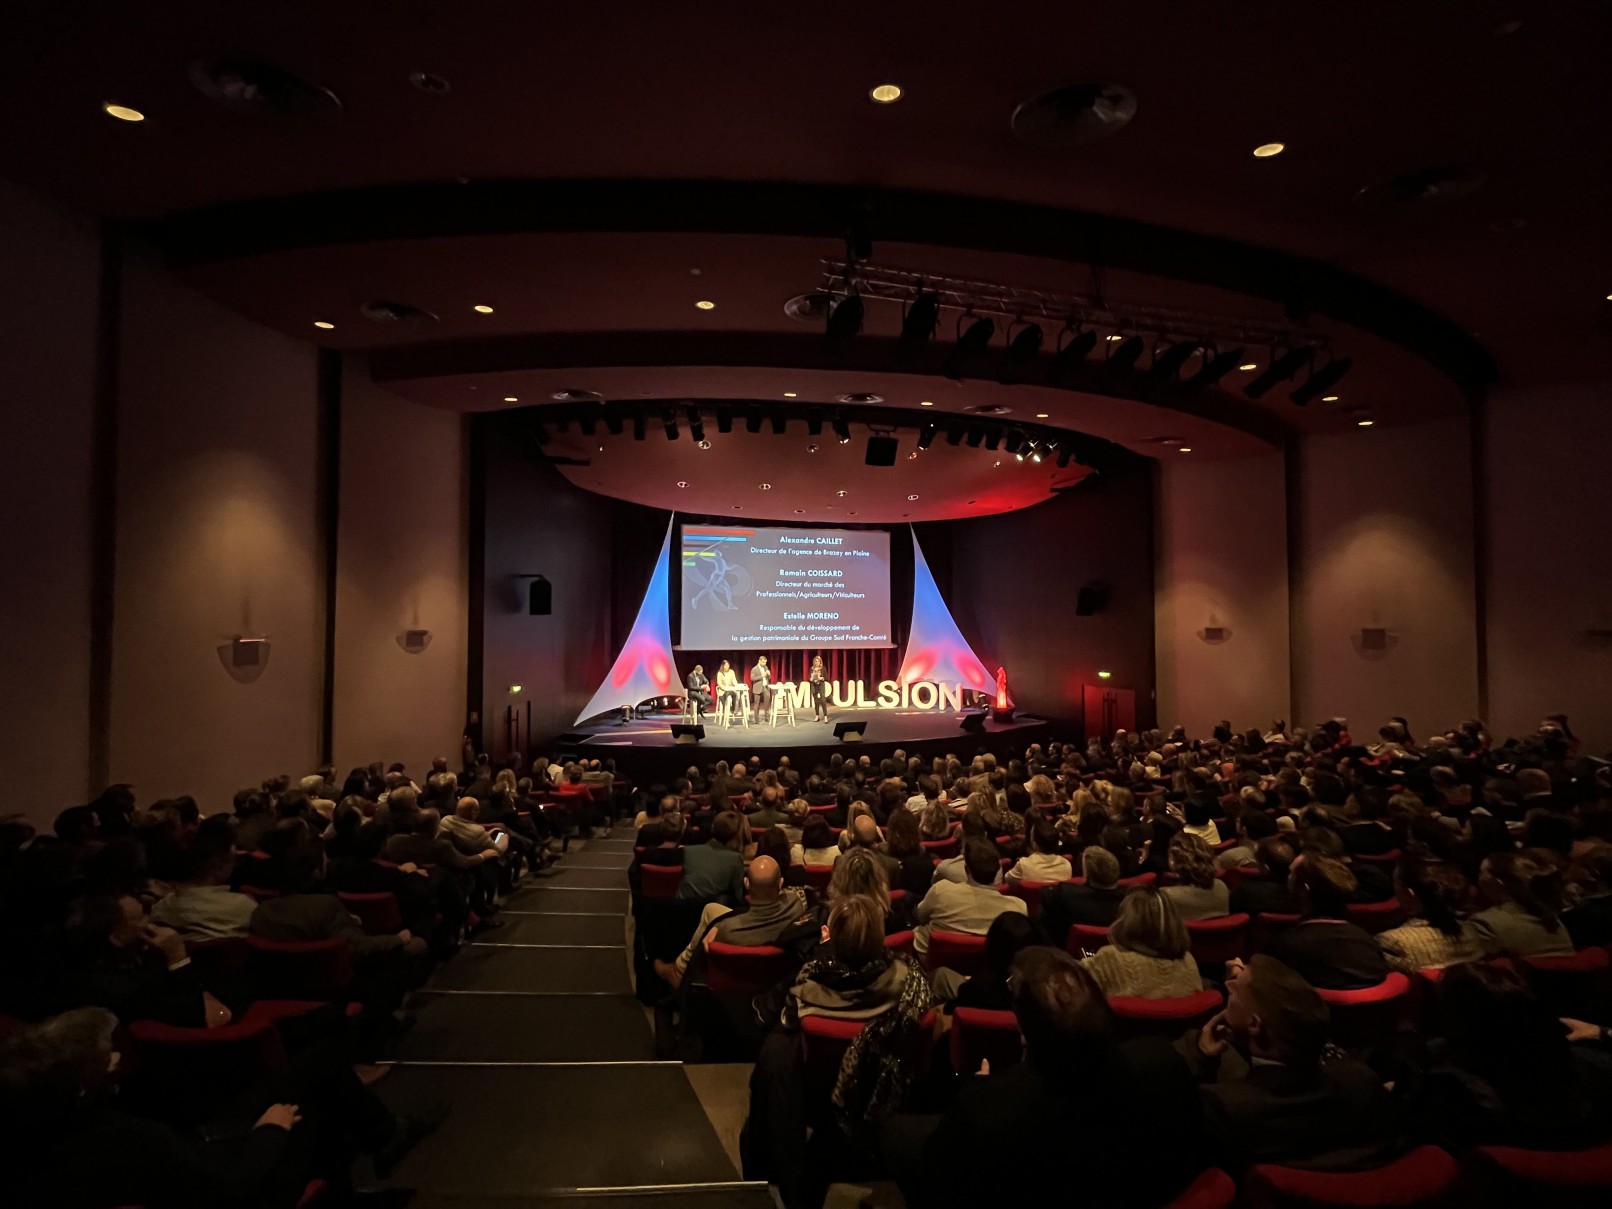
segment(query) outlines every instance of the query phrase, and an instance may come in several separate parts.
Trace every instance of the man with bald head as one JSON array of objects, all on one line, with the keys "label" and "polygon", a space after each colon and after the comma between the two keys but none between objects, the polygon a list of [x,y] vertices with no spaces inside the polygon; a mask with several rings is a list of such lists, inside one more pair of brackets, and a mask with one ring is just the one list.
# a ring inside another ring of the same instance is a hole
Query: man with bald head
[{"label": "man with bald head", "polygon": [[760,856],[750,862],[744,879],[748,904],[745,909],[733,911],[719,903],[708,903],[702,911],[700,923],[689,944],[674,963],[655,960],[654,970],[675,989],[680,985],[690,964],[714,940],[737,946],[773,945],[789,930],[804,919],[810,921],[804,894],[800,889],[784,887],[780,867],[771,857]]},{"label": "man with bald head", "polygon": [[884,852],[879,829],[874,819],[870,815],[862,814],[850,821],[850,838],[846,846],[847,850],[855,848],[867,848],[884,869],[887,882],[893,882],[900,868],[899,861]]}]

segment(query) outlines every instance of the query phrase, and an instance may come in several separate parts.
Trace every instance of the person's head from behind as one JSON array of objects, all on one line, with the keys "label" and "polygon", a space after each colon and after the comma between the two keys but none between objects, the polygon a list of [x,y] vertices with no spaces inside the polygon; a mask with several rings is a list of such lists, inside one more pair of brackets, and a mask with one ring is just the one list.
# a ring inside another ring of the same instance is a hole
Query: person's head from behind
[{"label": "person's head from behind", "polygon": [[782,875],[778,862],[769,856],[758,855],[749,864],[744,880],[751,905],[771,903],[779,898],[782,887]]},{"label": "person's head from behind", "polygon": [[280,796],[275,805],[275,813],[281,820],[292,819],[312,815],[311,797],[299,790],[292,790]]},{"label": "person's head from behind", "polygon": [[1571,1077],[1572,1057],[1559,1019],[1541,1003],[1518,972],[1490,964],[1473,962],[1447,967],[1439,984],[1440,1013],[1451,1058],[1457,1065],[1484,1078],[1504,1098],[1508,1093],[1555,1094],[1563,1090],[1563,1082],[1578,1082]]},{"label": "person's head from behind", "polygon": [[1330,1020],[1328,1007],[1312,986],[1288,966],[1267,955],[1259,954],[1231,974],[1226,984],[1225,1021],[1238,1048],[1249,1055],[1281,1062],[1300,1069],[1318,1066],[1328,1039]]},{"label": "person's head from behind", "polygon": [[1120,862],[1114,854],[1105,848],[1096,846],[1085,848],[1081,856],[1083,877],[1087,886],[1093,889],[1104,890],[1113,889],[1117,884],[1121,871]]},{"label": "person's head from behind", "polygon": [[794,798],[788,802],[784,809],[789,826],[798,829],[802,828],[811,813],[809,803],[803,798]]},{"label": "person's head from behind", "polygon": [[1259,840],[1255,849],[1255,862],[1267,879],[1287,883],[1292,865],[1297,855],[1293,843],[1287,838],[1277,834]]},{"label": "person's head from behind", "polygon": [[415,814],[413,832],[416,836],[435,837],[440,825],[440,812],[433,807],[420,810]]},{"label": "person's head from behind", "polygon": [[1059,842],[1056,830],[1052,825],[1044,821],[1038,821],[1030,830],[1031,850],[1035,853],[1046,855],[1057,854]]},{"label": "person's head from behind", "polygon": [[1560,874],[1549,853],[1531,849],[1520,852],[1494,853],[1484,859],[1481,866],[1480,891],[1489,902],[1496,904],[1512,903],[1542,922],[1552,933],[1560,928],[1559,914],[1562,908],[1562,887]]},{"label": "person's head from behind", "polygon": [[460,797],[456,805],[455,813],[459,819],[469,822],[475,822],[480,815],[480,803],[477,798],[470,796]]},{"label": "person's head from behind", "polygon": [[883,866],[871,850],[853,847],[834,863],[830,881],[828,898],[831,903],[847,897],[865,897],[877,902],[884,913],[888,914],[890,903],[889,883]]},{"label": "person's head from behind", "polygon": [[1318,856],[1308,851],[1290,868],[1289,889],[1298,898],[1302,914],[1311,918],[1340,919],[1345,918],[1347,905],[1359,884],[1352,871],[1338,859],[1326,856]]},{"label": "person's head from behind", "polygon": [[871,815],[861,814],[850,820],[851,844],[863,848],[873,848],[880,842],[877,824]]},{"label": "person's head from behind", "polygon": [[769,857],[780,870],[788,868],[792,864],[791,845],[787,834],[781,825],[774,825],[762,831],[756,840],[756,857]]},{"label": "person's head from behind", "polygon": [[963,845],[963,865],[969,882],[978,886],[992,886],[996,883],[1000,870],[1000,860],[995,844],[982,838],[970,838]]},{"label": "person's head from behind", "polygon": [[1013,998],[1013,1010],[1023,1037],[1027,1059],[1033,1067],[1073,1073],[1112,1038],[1113,1018],[1103,992],[1089,972],[1068,953],[1043,945],[1032,945],[1017,953],[1010,970],[1009,983]]},{"label": "person's head from behind", "polygon": [[185,852],[182,864],[182,882],[187,885],[198,886],[223,885],[229,883],[234,863],[233,847],[226,841],[221,842],[215,838],[203,839],[199,837],[193,841]]},{"label": "person's head from behind", "polygon": [[1169,870],[1179,877],[1183,884],[1201,889],[1209,889],[1216,883],[1213,852],[1201,837],[1183,831],[1174,835],[1170,842],[1168,853]]},{"label": "person's head from behind", "polygon": [[660,840],[662,844],[676,845],[682,841],[687,828],[687,819],[680,809],[662,810],[657,820],[658,824]]},{"label": "person's head from behind", "polygon": [[1570,856],[1574,840],[1574,828],[1572,820],[1567,816],[1555,811],[1536,807],[1525,815],[1522,847],[1547,851],[1562,857]]},{"label": "person's head from behind", "polygon": [[802,848],[809,851],[818,851],[834,847],[834,836],[827,822],[821,815],[811,814],[802,826]]},{"label": "person's head from behind", "polygon": [[1239,817],[1238,824],[1239,833],[1249,846],[1256,846],[1262,840],[1276,834],[1278,829],[1275,820],[1261,809],[1245,809]]},{"label": "person's head from behind", "polygon": [[1006,978],[1016,956],[1025,948],[1043,942],[1037,928],[1026,915],[1015,912],[1006,912],[996,917],[987,931],[985,942],[985,957],[988,968],[996,976]]},{"label": "person's head from behind", "polygon": [[53,1127],[112,1089],[114,1072],[120,1060],[113,1041],[119,1022],[113,1013],[99,1006],[74,1009],[18,1031],[0,1045],[0,1106],[8,1132],[19,1127],[35,1130]]},{"label": "person's head from behind", "polygon": [[904,808],[896,811],[890,816],[885,828],[887,850],[891,856],[901,859],[921,854],[921,833],[917,814]]},{"label": "person's head from behind", "polygon": [[1110,929],[1110,942],[1119,949],[1165,960],[1178,960],[1188,952],[1190,942],[1185,926],[1172,903],[1153,886],[1133,888],[1121,902],[1118,913]]},{"label": "person's head from behind", "polygon": [[66,808],[57,815],[53,825],[55,833],[62,842],[71,846],[83,846],[94,840],[98,827],[98,817],[94,807],[85,805]]},{"label": "person's head from behind", "polygon": [[1421,917],[1447,936],[1458,937],[1462,929],[1462,919],[1470,906],[1471,888],[1466,878],[1456,866],[1433,858],[1423,851],[1409,850],[1404,853],[1395,870],[1394,883],[1396,897],[1408,916]]},{"label": "person's head from behind", "polygon": [[864,895],[853,894],[835,900],[830,909],[828,920],[829,941],[842,964],[853,969],[889,959],[884,944],[885,909],[876,898]]},{"label": "person's head from behind", "polygon": [[724,811],[713,820],[711,831],[711,842],[719,846],[735,850],[741,833],[741,820],[739,815],[732,811]]}]

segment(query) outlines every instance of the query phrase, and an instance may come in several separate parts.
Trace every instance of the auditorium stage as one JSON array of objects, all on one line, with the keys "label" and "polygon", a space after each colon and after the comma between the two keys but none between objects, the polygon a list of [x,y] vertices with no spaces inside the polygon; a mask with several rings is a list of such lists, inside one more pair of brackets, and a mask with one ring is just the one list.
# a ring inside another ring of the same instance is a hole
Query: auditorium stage
[{"label": "auditorium stage", "polygon": [[[825,762],[835,753],[881,760],[897,749],[929,758],[953,753],[966,760],[985,750],[1002,757],[1021,752],[1032,743],[1047,743],[1052,723],[1036,716],[1018,715],[1009,723],[985,717],[983,732],[963,731],[963,715],[925,711],[872,710],[859,713],[837,710],[828,724],[798,718],[796,726],[736,725],[727,728],[706,721],[704,739],[696,745],[677,745],[670,726],[681,719],[674,715],[659,715],[623,723],[605,723],[573,730],[559,739],[560,754],[615,760],[619,770],[642,782],[672,777],[689,765],[760,756],[765,763],[785,754],[798,769]],[[842,742],[834,738],[834,724],[852,719],[867,722],[862,742]]]}]

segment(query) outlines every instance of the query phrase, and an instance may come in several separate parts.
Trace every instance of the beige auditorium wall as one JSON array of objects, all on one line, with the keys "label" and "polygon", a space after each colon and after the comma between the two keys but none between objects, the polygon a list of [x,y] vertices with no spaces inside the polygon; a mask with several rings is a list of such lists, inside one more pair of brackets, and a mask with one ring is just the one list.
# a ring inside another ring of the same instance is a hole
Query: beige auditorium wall
[{"label": "beige auditorium wall", "polygon": [[[407,402],[372,384],[362,364],[349,357],[343,378],[334,695],[333,755],[341,771],[376,760],[404,761],[411,771],[422,770],[436,754],[455,760],[463,731],[466,683],[467,597],[464,417]],[[430,630],[430,643],[418,654],[406,653],[397,638],[411,627]]]},{"label": "beige auditorium wall", "polygon": [[[1155,605],[1156,680],[1160,726],[1182,725],[1194,736],[1207,736],[1221,719],[1229,719],[1237,729],[1267,725],[1272,718],[1286,717],[1290,708],[1289,644],[1284,469],[1283,455],[1276,451],[1262,458],[1225,462],[1196,462],[1182,456],[1161,462],[1155,511],[1157,563]],[[1204,631],[1218,627],[1225,632],[1220,641],[1205,640]]]},{"label": "beige auditorium wall", "polygon": [[7,185],[0,188],[0,355],[0,449],[7,451],[0,481],[0,565],[7,569],[0,583],[0,761],[9,782],[0,812],[23,811],[38,824],[48,823],[57,811],[89,797],[90,753],[89,731],[93,434],[100,245],[92,228],[73,222]]},{"label": "beige auditorium wall", "polygon": [[[317,761],[323,653],[317,499],[316,351],[234,315],[177,282],[149,256],[129,255],[123,291],[111,764],[113,779],[133,782],[144,799],[190,791],[208,811],[227,807],[233,790],[281,772],[299,774]],[[224,669],[216,649],[240,633],[267,636],[271,654],[258,680],[241,684]]]},{"label": "beige auditorium wall", "polygon": [[[1299,446],[1301,570],[1295,601],[1294,696],[1298,723],[1309,723],[1340,713],[1349,718],[1356,738],[1369,738],[1385,717],[1404,715],[1419,738],[1477,713],[1477,670],[1469,424],[1465,416],[1404,427],[1384,427],[1306,438]],[[1362,650],[1362,628],[1386,629],[1387,650]]]},{"label": "beige auditorium wall", "polygon": [[1607,448],[1612,445],[1612,386],[1605,384],[1547,390],[1496,392],[1487,407],[1488,509],[1490,726],[1500,735],[1531,732],[1546,713],[1565,712],[1589,752],[1603,754],[1612,748],[1612,532],[1612,478],[1606,471]]}]

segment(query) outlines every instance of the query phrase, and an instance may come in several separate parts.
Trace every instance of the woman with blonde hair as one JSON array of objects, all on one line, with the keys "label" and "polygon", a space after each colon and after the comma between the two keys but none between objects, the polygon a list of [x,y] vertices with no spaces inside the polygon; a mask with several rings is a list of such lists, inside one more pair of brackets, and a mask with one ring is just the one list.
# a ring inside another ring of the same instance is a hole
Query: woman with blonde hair
[{"label": "woman with blonde hair", "polygon": [[945,839],[952,831],[954,820],[951,808],[946,802],[938,799],[926,804],[919,818],[920,831],[923,840],[932,841]]},{"label": "woman with blonde hair", "polygon": [[1152,887],[1134,888],[1122,901],[1109,934],[1110,943],[1082,961],[1107,995],[1153,999],[1173,998],[1194,994],[1204,989],[1201,978],[1190,952],[1188,932],[1168,898]]},{"label": "woman with blonde hair", "polygon": [[[847,812],[846,823],[838,838],[838,846],[843,851],[850,848],[853,835],[853,826],[857,818],[864,815],[873,820],[877,830],[877,817],[873,809],[866,802],[858,800],[852,802]],[[880,843],[884,839],[881,829],[879,835]]]},{"label": "woman with blonde hair", "polygon": [[1229,913],[1229,889],[1226,882],[1216,876],[1213,852],[1204,840],[1183,830],[1169,841],[1168,856],[1169,871],[1180,879],[1179,884],[1163,887],[1162,892],[1183,919],[1193,920],[1223,917]]}]

